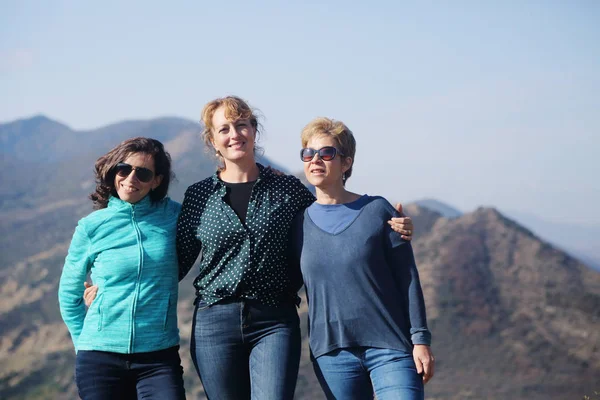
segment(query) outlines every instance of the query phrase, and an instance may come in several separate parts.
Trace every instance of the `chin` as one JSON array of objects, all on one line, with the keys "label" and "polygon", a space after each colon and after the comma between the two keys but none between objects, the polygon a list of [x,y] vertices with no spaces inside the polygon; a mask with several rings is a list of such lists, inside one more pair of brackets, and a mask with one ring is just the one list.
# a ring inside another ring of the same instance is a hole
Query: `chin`
[{"label": "chin", "polygon": [[327,182],[323,179],[313,179],[308,181],[315,187],[318,188],[325,188],[329,186]]},{"label": "chin", "polygon": [[238,151],[233,151],[229,153],[227,159],[234,161],[241,160],[242,160],[246,158],[253,158],[253,154],[247,152],[243,150],[236,150]]},{"label": "chin", "polygon": [[120,194],[119,196],[121,200],[134,204],[140,201],[145,196],[141,196],[136,193],[135,195],[130,194],[122,196]]}]

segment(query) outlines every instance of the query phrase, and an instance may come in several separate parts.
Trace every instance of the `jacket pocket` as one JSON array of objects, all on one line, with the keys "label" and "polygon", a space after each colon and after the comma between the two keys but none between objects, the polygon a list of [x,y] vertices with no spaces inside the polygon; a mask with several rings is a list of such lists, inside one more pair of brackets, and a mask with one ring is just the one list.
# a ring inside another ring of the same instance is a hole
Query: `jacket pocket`
[{"label": "jacket pocket", "polygon": [[97,330],[100,331],[102,330],[103,316],[103,304],[104,294],[101,294],[97,300],[98,302],[99,300],[98,307],[98,325]]},{"label": "jacket pocket", "polygon": [[167,303],[167,306],[164,314],[163,329],[164,331],[165,329],[166,331],[169,318],[170,311],[171,305],[171,295],[169,295]]}]

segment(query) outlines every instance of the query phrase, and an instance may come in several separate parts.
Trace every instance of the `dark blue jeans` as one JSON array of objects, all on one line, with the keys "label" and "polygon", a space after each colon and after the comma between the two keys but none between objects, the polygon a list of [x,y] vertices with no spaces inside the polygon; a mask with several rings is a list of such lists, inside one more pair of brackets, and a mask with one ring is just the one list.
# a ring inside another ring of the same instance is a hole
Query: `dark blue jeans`
[{"label": "dark blue jeans", "polygon": [[353,347],[351,348],[338,349],[317,358],[313,363],[316,375],[328,399],[372,400],[374,391],[378,400],[390,400],[394,399],[411,400],[424,400],[424,391],[422,377],[417,372],[412,354],[397,350],[366,347]]},{"label": "dark blue jeans", "polygon": [[212,400],[219,399],[236,400],[240,399],[281,400],[293,398],[299,366],[301,343],[299,320],[295,305],[291,304],[274,307],[266,306],[252,300],[226,300],[208,307],[201,300],[196,306],[192,331],[191,346],[192,359],[202,382],[208,398]]},{"label": "dark blue jeans", "polygon": [[123,354],[100,351],[78,351],[76,358],[75,378],[80,398],[86,400],[115,400],[148,399],[185,400],[185,394],[183,378],[183,370],[178,352],[180,346],[176,346],[163,350],[145,353]]}]

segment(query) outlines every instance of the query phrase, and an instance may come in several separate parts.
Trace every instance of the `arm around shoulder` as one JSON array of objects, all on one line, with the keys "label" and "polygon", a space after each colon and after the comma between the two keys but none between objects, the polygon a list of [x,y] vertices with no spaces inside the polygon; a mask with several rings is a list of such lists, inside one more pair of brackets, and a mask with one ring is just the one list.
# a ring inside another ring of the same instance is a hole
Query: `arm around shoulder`
[{"label": "arm around shoulder", "polygon": [[299,209],[302,210],[306,208],[312,204],[316,199],[314,195],[297,177],[290,175],[283,177],[290,181],[293,188],[295,198]]},{"label": "arm around shoulder", "polygon": [[179,280],[181,281],[187,274],[195,262],[201,250],[201,243],[196,237],[197,229],[199,225],[202,212],[203,205],[199,204],[198,193],[193,189],[195,185],[187,189],[180,211],[177,224],[176,237],[176,245],[179,268]]}]

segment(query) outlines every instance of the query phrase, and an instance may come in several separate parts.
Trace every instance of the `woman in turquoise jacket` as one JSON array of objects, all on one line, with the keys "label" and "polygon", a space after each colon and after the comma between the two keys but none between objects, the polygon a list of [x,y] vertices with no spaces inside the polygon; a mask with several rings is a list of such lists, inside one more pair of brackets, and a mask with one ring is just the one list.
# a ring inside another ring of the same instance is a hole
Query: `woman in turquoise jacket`
[{"label": "woman in turquoise jacket", "polygon": [[[96,191],[89,196],[98,210],[79,221],[68,252],[60,281],[59,292],[60,311],[71,335],[76,352],[75,377],[80,397],[84,399],[128,399],[133,398],[184,399],[183,372],[178,352],[179,344],[176,309],[178,294],[178,267],[175,246],[175,231],[180,205],[166,198],[172,173],[170,156],[159,141],[146,138],[128,139],[97,160],[95,167],[97,184]],[[87,311],[83,301],[84,287],[82,283],[90,272],[99,289],[96,299]]]}]

